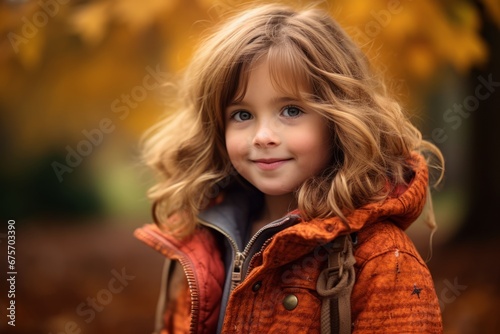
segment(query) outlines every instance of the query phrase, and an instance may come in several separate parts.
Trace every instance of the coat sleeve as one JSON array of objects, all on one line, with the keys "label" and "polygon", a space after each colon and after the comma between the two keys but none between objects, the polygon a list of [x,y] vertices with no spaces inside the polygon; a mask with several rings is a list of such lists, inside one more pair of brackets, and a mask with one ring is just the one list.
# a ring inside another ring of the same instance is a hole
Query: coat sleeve
[{"label": "coat sleeve", "polygon": [[372,333],[443,333],[440,309],[430,272],[414,247],[411,241],[402,230],[391,224],[383,224],[375,230],[363,236],[364,241],[355,252],[357,262],[356,269],[356,279],[351,298],[353,329],[353,334]]}]

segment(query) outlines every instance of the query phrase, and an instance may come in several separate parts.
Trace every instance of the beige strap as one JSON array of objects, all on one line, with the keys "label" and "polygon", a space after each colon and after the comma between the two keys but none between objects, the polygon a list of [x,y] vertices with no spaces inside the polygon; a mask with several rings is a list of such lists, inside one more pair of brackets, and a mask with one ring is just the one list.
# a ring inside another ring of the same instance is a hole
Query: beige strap
[{"label": "beige strap", "polygon": [[351,334],[351,317],[350,298],[355,278],[354,266],[355,262],[352,247],[352,241],[350,235],[343,235],[334,240],[326,249],[328,253],[328,267],[321,272],[317,282],[317,292],[323,299],[321,309],[321,333],[324,334]]}]

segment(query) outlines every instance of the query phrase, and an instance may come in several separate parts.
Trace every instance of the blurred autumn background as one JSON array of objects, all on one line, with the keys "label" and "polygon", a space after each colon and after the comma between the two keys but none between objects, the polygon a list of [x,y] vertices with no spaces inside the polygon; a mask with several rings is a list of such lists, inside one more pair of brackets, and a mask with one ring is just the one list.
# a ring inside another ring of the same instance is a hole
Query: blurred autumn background
[{"label": "blurred autumn background", "polygon": [[[16,327],[6,326],[7,288],[1,285],[1,333],[144,333],[152,332],[162,257],[131,237],[135,228],[150,221],[150,206],[145,194],[154,179],[139,163],[138,141],[142,133],[159,119],[168,108],[169,98],[161,84],[174,78],[188,62],[194,46],[203,32],[236,6],[237,1],[199,0],[79,0],[4,0],[0,5],[0,80],[1,214],[0,247],[6,255],[7,219],[16,220]],[[434,239],[434,256],[428,264],[433,274],[447,333],[498,333],[500,329],[499,213],[500,163],[499,117],[500,95],[500,2],[496,0],[400,0],[332,0],[318,3],[335,17],[366,52],[377,70],[385,75],[389,88],[403,104],[425,137],[441,147],[447,161],[445,183],[433,194],[439,230]],[[426,257],[429,231],[417,225],[408,232]],[[8,267],[2,254],[2,268]]]}]

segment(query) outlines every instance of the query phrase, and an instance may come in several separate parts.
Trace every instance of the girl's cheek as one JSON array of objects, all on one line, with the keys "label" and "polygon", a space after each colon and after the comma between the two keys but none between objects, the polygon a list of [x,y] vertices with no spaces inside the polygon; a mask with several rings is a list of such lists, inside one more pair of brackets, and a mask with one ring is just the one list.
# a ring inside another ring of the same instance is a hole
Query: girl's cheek
[{"label": "girl's cheek", "polygon": [[248,144],[251,140],[251,137],[244,131],[230,131],[226,136],[226,145],[228,152],[230,151],[234,154],[241,154],[245,153],[248,149]]},{"label": "girl's cheek", "polygon": [[239,159],[243,151],[243,147],[244,147],[240,141],[239,141],[237,136],[226,136],[226,148],[229,158],[234,165],[234,161]]}]

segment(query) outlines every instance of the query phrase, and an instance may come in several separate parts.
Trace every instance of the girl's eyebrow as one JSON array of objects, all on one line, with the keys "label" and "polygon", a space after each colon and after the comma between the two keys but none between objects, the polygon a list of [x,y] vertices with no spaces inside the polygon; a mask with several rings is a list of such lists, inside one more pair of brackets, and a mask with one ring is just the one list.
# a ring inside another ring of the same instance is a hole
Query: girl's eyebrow
[{"label": "girl's eyebrow", "polygon": [[[291,97],[286,96],[283,96],[274,98],[270,101],[272,105],[273,104],[292,103],[297,103],[301,100]],[[237,101],[233,101],[226,107],[232,107],[236,106],[241,107],[247,107],[251,106],[251,103],[247,102],[243,99],[244,100]]]}]

